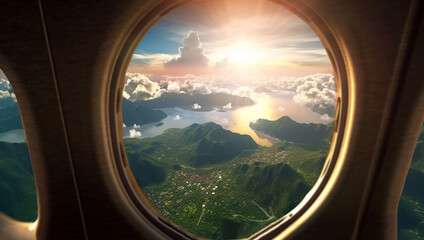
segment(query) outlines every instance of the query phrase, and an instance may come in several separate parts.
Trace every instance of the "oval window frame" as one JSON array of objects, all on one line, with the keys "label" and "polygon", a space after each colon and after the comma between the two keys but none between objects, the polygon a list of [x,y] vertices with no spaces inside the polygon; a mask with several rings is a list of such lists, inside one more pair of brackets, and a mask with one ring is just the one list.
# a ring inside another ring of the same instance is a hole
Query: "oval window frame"
[{"label": "oval window frame", "polygon": [[[343,162],[341,151],[345,151],[341,147],[346,146],[348,140],[345,136],[350,132],[348,122],[351,122],[352,112],[354,108],[352,99],[354,88],[352,81],[353,77],[349,75],[349,59],[337,37],[314,10],[301,2],[294,2],[287,0],[266,0],[284,8],[301,19],[310,26],[319,38],[325,49],[332,65],[337,91],[335,122],[331,146],[320,175],[314,186],[297,206],[284,216],[248,238],[251,239],[271,239],[283,233],[288,227],[302,216],[315,202],[321,195],[325,187],[331,188],[330,177],[336,175]],[[129,166],[123,141],[123,124],[121,106],[126,71],[129,65],[132,55],[144,36],[160,19],[173,10],[190,3],[207,1],[211,0],[179,0],[171,3],[166,1],[159,2],[146,14],[137,17],[129,31],[124,34],[123,42],[116,58],[112,74],[109,97],[109,110],[111,141],[114,152],[114,161],[122,184],[138,211],[159,229],[174,239],[195,239],[196,237],[179,226],[171,222],[161,215],[153,206],[144,194],[138,185]]]}]

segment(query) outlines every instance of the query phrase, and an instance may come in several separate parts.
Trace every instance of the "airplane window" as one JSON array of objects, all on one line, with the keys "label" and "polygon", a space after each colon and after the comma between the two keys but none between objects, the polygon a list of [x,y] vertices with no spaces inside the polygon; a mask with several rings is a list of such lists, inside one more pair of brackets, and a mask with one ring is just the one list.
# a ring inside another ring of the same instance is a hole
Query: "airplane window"
[{"label": "airplane window", "polygon": [[122,103],[124,141],[128,162],[139,186],[159,213],[188,232],[200,237],[216,239],[243,238],[248,237],[282,217],[299,204],[318,179],[327,156],[332,140],[337,92],[331,63],[321,41],[309,25],[287,10],[270,2],[251,0],[249,4],[234,1],[224,4],[214,1],[191,3],[174,10],[165,16],[150,29],[135,50],[126,74]]},{"label": "airplane window", "polygon": [[424,125],[423,123],[416,146],[410,167],[399,204],[398,211],[398,240],[413,240],[424,239],[424,195],[422,189],[422,184],[424,181]]},{"label": "airplane window", "polygon": [[0,212],[15,220],[27,222],[32,222],[36,220],[38,215],[37,202],[37,196],[31,163],[29,155],[18,106],[14,92],[5,74],[0,69],[0,197]]}]

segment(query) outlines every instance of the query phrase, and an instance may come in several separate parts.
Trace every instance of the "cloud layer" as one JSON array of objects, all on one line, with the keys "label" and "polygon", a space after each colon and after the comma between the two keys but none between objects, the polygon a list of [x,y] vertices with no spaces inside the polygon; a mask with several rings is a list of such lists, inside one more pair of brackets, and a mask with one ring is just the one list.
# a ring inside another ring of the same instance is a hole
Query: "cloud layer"
[{"label": "cloud layer", "polygon": [[[156,98],[167,92],[194,94],[226,93],[246,97],[254,98],[262,94],[268,93],[257,93],[254,89],[264,86],[273,91],[285,91],[294,92],[293,101],[313,111],[322,115],[334,116],[335,103],[337,95],[333,74],[324,74],[324,73],[309,75],[300,78],[288,77],[275,77],[277,78],[268,77],[249,82],[244,86],[236,86],[232,85],[232,81],[229,79],[208,75],[195,75],[189,74],[177,76],[161,75],[149,75],[137,73],[127,73],[123,96],[128,99],[133,101],[138,100],[147,100]],[[200,109],[201,105],[192,105],[193,109]],[[284,111],[284,107],[280,107],[278,111]]]},{"label": "cloud layer", "polygon": [[203,94],[203,95],[220,92],[227,93],[232,93],[229,89],[216,86],[216,84],[220,85],[221,80],[213,76],[197,76],[190,74],[179,76],[172,76],[164,75],[156,76],[137,73],[126,73],[126,82],[124,88],[123,97],[132,101],[139,100],[150,100],[161,96],[165,92],[183,93],[192,94]]}]

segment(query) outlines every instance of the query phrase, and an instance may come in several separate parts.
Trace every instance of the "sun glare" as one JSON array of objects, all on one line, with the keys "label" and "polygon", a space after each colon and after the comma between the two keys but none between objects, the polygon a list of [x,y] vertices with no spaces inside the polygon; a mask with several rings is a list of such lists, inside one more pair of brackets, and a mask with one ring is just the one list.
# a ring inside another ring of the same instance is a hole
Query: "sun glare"
[{"label": "sun glare", "polygon": [[231,45],[227,48],[223,49],[221,55],[227,58],[228,58],[229,63],[233,64],[237,66],[242,67],[250,66],[259,64],[263,57],[258,52],[255,46],[256,45],[251,42],[245,41],[241,41]]}]

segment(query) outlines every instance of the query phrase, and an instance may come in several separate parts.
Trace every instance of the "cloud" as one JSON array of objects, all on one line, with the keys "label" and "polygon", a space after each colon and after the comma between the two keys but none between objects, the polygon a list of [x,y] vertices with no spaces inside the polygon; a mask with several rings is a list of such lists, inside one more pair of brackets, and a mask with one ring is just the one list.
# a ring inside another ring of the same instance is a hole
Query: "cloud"
[{"label": "cloud", "polygon": [[183,118],[179,115],[177,115],[172,119],[175,120],[180,120]]},{"label": "cloud", "polygon": [[167,62],[163,65],[165,69],[177,69],[182,67],[199,68],[207,68],[209,60],[203,52],[198,34],[198,33],[193,31],[188,33],[188,35],[184,38],[182,42],[184,46],[179,48],[180,55],[178,57],[174,58]]},{"label": "cloud", "polygon": [[0,107],[4,107],[11,104],[16,103],[16,97],[13,91],[12,87],[10,83],[2,71],[0,69]]},{"label": "cloud", "polygon": [[279,106],[278,109],[281,113],[282,112],[285,110],[285,107],[281,106]]},{"label": "cloud", "polygon": [[133,54],[130,64],[132,65],[151,66],[161,66],[162,68],[163,63],[167,61],[171,58],[173,57],[177,57],[177,55],[161,53],[157,53],[153,54]]},{"label": "cloud", "polygon": [[124,124],[123,122],[123,128],[127,127],[126,126],[125,122]]},{"label": "cloud", "polygon": [[229,122],[228,119],[224,118],[222,119],[221,120],[221,125],[226,126],[228,126]]},{"label": "cloud", "polygon": [[136,100],[147,100],[159,97],[165,90],[160,87],[158,83],[150,80],[146,75],[138,73],[126,73],[126,83],[124,87],[124,91],[123,96],[128,99],[133,101]]},{"label": "cloud", "polygon": [[135,124],[134,123],[133,128],[140,128],[142,126]]},{"label": "cloud", "polygon": [[251,88],[243,86],[244,87],[239,87],[231,93],[234,95],[237,95],[243,97],[252,97],[253,95],[257,95]]},{"label": "cloud", "polygon": [[142,135],[140,131],[136,131],[135,129],[131,129],[129,132],[130,134],[129,138],[130,136],[130,138],[141,137],[141,135]]},{"label": "cloud", "polygon": [[203,108],[200,106],[202,105],[200,105],[197,103],[196,103],[191,107],[196,110]]},{"label": "cloud", "polygon": [[8,79],[1,77],[0,78],[0,90],[7,91],[12,90],[12,88],[10,82],[9,83]]},{"label": "cloud", "polygon": [[232,103],[229,103],[225,105],[224,104],[223,109],[229,110],[230,109],[232,109]]},{"label": "cloud", "polygon": [[315,74],[296,79],[298,84],[296,90],[296,94],[293,98],[293,101],[306,107],[322,115],[326,114],[329,116],[334,116],[336,98],[337,96],[334,78],[333,74]]},{"label": "cloud", "polygon": [[176,93],[180,92],[180,86],[178,82],[170,81],[169,83],[168,81],[167,88],[167,92],[176,92]]},{"label": "cloud", "polygon": [[126,82],[123,93],[123,97],[132,101],[139,100],[150,100],[159,97],[166,92],[194,94],[201,94],[205,95],[213,93],[226,93],[230,94],[232,92],[227,88],[220,87],[224,85],[228,85],[228,80],[219,76],[205,75],[198,75],[188,74],[175,76],[163,75],[149,75],[143,74],[126,72]]},{"label": "cloud", "polygon": [[0,90],[0,99],[5,98],[11,98],[16,99],[15,95],[12,91],[12,93],[8,91],[4,90]]},{"label": "cloud", "polygon": [[228,57],[226,57],[220,60],[215,63],[214,70],[220,71],[224,71],[228,69],[229,69],[230,65]]},{"label": "cloud", "polygon": [[161,80],[166,86],[167,84],[167,91],[170,92],[178,92],[191,93],[206,94],[210,94],[213,92],[206,82],[207,82],[211,81],[209,77],[197,76],[190,74],[185,74],[187,75],[180,76],[176,76],[172,77],[168,76]]},{"label": "cloud", "polygon": [[206,84],[197,82],[198,83],[195,83],[191,86],[193,87],[192,92],[196,92],[197,93],[207,95],[205,94],[210,94],[212,93],[208,86]]},{"label": "cloud", "polygon": [[129,99],[131,97],[124,89],[123,93],[123,97],[127,99]]},{"label": "cloud", "polygon": [[214,86],[210,87],[211,91],[214,93],[222,93],[231,94],[231,91],[227,88],[213,87]]},{"label": "cloud", "polygon": [[[166,92],[170,92],[192,94],[201,94],[205,95],[213,93],[224,93],[253,98],[253,99],[264,93],[258,93],[254,91],[256,85],[260,85],[277,92],[278,90],[294,92],[293,101],[313,111],[322,115],[334,116],[335,102],[337,94],[333,74],[314,74],[298,78],[290,77],[266,77],[259,79],[255,79],[259,82],[253,82],[237,88],[225,77],[212,75],[198,75],[188,74],[175,76],[165,75],[149,75],[137,73],[127,73],[126,76],[127,81],[124,88],[123,97],[133,101],[138,100],[149,100],[159,97]],[[277,109],[284,112],[284,107]],[[236,89],[231,91],[229,88]]]},{"label": "cloud", "polygon": [[325,121],[329,121],[333,119],[331,116],[330,118],[328,114],[325,114],[323,115],[319,118]]}]

